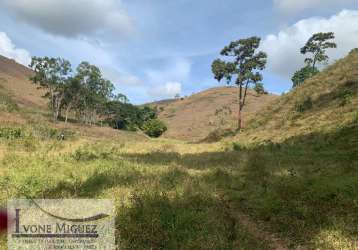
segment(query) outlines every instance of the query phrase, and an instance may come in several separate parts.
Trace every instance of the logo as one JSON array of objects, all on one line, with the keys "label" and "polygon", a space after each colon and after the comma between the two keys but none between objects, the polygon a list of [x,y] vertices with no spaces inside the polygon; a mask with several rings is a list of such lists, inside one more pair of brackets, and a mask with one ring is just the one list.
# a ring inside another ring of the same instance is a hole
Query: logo
[{"label": "logo", "polygon": [[114,208],[113,203],[109,200],[74,200],[28,200],[21,199],[17,200],[10,200],[8,203],[9,223],[8,238],[8,249],[107,249],[115,249],[114,230]]}]

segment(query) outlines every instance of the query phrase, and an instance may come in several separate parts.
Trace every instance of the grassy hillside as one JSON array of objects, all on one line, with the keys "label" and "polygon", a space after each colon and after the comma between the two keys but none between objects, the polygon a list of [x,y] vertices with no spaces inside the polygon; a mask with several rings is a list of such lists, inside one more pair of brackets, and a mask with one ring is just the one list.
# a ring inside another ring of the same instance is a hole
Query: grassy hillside
[{"label": "grassy hillside", "polygon": [[[165,122],[168,126],[168,130],[165,134],[166,138],[182,139],[192,141],[197,141],[205,138],[211,132],[220,128],[224,129],[229,128],[233,128],[236,126],[238,103],[237,99],[238,91],[236,87],[220,87],[207,90],[182,99],[153,103],[150,105],[157,106],[159,113],[159,118]],[[244,122],[248,121],[255,116],[255,113],[265,107],[272,101],[279,97],[271,94],[267,95],[257,95],[253,90],[248,90],[247,105],[244,110]]]},{"label": "grassy hillside", "polygon": [[[353,52],[346,58],[341,60],[295,90],[273,101],[272,105],[258,112],[248,123],[244,132],[216,143],[192,143],[170,139],[150,139],[139,134],[118,131],[107,128],[85,127],[74,124],[64,127],[60,124],[55,126],[32,114],[24,116],[21,106],[4,92],[3,99],[6,107],[14,107],[5,112],[10,117],[20,116],[26,119],[25,123],[0,122],[0,207],[5,206],[7,199],[16,197],[53,198],[108,198],[114,200],[116,207],[116,243],[119,249],[330,249],[358,249],[358,117],[357,112],[358,52]],[[200,99],[202,93],[187,99],[166,102],[162,114],[163,118],[172,106],[194,118],[209,104],[207,94]],[[66,131],[66,141],[59,141],[55,138],[59,131]],[[209,100],[215,102],[223,91],[214,89],[207,92],[217,94]],[[2,235],[0,246],[5,249],[6,239]],[[234,88],[224,89],[234,96]]]},{"label": "grassy hillside", "polygon": [[40,90],[33,84],[29,80],[30,75],[31,77],[32,71],[28,68],[24,67],[24,66],[17,63],[13,60],[7,58],[0,55],[0,87],[1,87],[9,92],[18,105],[25,107],[29,107],[46,108],[47,104],[46,100],[41,97],[45,93]]},{"label": "grassy hillside", "polygon": [[356,48],[345,58],[338,61],[334,64],[330,66],[321,73],[310,79],[300,86],[284,95],[262,110],[249,122],[246,132],[238,137],[251,139],[281,141],[293,136],[304,135],[315,133],[329,133],[358,122],[358,51]]}]

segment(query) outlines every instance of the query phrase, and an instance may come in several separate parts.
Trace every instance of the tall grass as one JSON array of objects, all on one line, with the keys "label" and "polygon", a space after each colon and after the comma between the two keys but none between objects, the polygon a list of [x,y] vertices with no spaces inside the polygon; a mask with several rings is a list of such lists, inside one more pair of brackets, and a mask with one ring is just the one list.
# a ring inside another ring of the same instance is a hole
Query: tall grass
[{"label": "tall grass", "polygon": [[[37,146],[35,151],[23,152],[20,147],[9,148],[7,154],[0,161],[0,201],[3,206],[8,198],[21,197],[52,198],[109,198],[114,200],[117,208],[116,223],[116,239],[119,247],[126,249],[269,249],[269,244],[261,240],[243,226],[234,214],[242,212],[249,215],[256,221],[264,221],[268,230],[277,233],[288,242],[292,248],[300,246],[325,249],[352,249],[358,238],[356,227],[358,222],[357,205],[358,198],[357,151],[357,126],[352,125],[326,134],[321,133],[293,138],[282,143],[265,142],[260,144],[188,144],[169,141],[130,142],[126,143],[109,141],[78,143],[77,139],[60,142],[53,138],[43,140],[34,136],[29,139]],[[230,203],[230,209],[224,204]]]}]

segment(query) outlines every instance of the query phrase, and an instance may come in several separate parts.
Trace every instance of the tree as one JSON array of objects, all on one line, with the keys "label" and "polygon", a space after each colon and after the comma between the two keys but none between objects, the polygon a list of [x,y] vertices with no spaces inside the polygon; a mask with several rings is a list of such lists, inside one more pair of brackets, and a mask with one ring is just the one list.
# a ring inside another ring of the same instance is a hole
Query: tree
[{"label": "tree", "polygon": [[306,80],[320,72],[317,67],[317,63],[326,63],[329,58],[326,54],[326,50],[330,48],[335,48],[337,47],[336,43],[330,41],[335,38],[334,34],[333,32],[321,33],[323,32],[314,34],[306,43],[305,46],[301,48],[300,52],[304,55],[309,53],[313,54],[309,57],[305,58],[305,66],[299,70],[295,72],[292,78],[293,88],[301,84]]},{"label": "tree", "polygon": [[65,109],[65,123],[67,123],[69,112],[73,109],[79,109],[81,105],[81,101],[85,93],[83,87],[80,83],[79,79],[76,77],[71,77],[73,78],[69,79],[64,89],[64,100],[63,105]]},{"label": "tree", "polygon": [[79,82],[83,89],[82,104],[82,110],[85,122],[91,124],[96,121],[96,116],[103,111],[105,104],[112,95],[114,88],[113,84],[110,81],[103,78],[100,69],[94,65],[92,65],[87,62],[82,62],[77,68],[77,73],[75,77]]},{"label": "tree", "polygon": [[167,129],[166,125],[161,121],[157,119],[152,119],[145,122],[144,123],[142,129],[148,136],[153,137],[158,137],[162,135]]},{"label": "tree", "polygon": [[315,67],[313,68],[309,65],[307,65],[302,68],[294,73],[293,78],[292,76],[293,88],[294,88],[298,86],[304,82],[306,80],[319,73],[319,70]]},{"label": "tree", "polygon": [[129,99],[123,94],[119,93],[114,95],[113,95],[112,99],[115,101],[118,101],[122,103],[129,103]]},{"label": "tree", "polygon": [[34,84],[39,84],[41,88],[47,89],[45,97],[49,98],[50,102],[49,105],[53,114],[53,120],[55,123],[58,119],[65,95],[64,90],[66,85],[70,78],[71,68],[70,62],[61,58],[37,57],[33,57],[30,65],[29,66],[33,69],[35,73],[30,79]]},{"label": "tree", "polygon": [[335,42],[329,41],[335,38],[335,37],[333,32],[329,32],[325,33],[320,32],[313,35],[307,42],[304,47],[301,48],[301,53],[304,55],[308,53],[312,53],[311,57],[307,57],[305,60],[306,64],[311,66],[312,68],[312,72],[314,72],[316,67],[317,62],[318,63],[327,62],[329,58],[326,54],[326,50],[330,48],[336,48],[337,46]]},{"label": "tree", "polygon": [[267,55],[263,52],[256,52],[260,44],[261,38],[257,37],[251,37],[246,39],[242,39],[232,42],[222,50],[220,54],[225,57],[228,57],[232,60],[226,61],[217,58],[212,65],[212,71],[216,80],[220,81],[225,78],[228,85],[233,81],[239,87],[239,98],[238,121],[238,130],[242,129],[242,111],[246,103],[247,90],[250,84],[255,84],[263,80],[261,73],[259,72],[265,68],[267,60]]},{"label": "tree", "polygon": [[256,93],[260,95],[267,94],[269,93],[264,89],[264,87],[263,83],[258,82],[257,84],[256,82],[253,88]]}]

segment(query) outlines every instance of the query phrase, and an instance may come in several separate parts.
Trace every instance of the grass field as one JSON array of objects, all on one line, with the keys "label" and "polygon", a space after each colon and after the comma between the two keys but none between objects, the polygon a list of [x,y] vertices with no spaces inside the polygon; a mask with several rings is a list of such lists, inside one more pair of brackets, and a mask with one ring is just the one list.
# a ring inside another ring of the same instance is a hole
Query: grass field
[{"label": "grass field", "polygon": [[[58,142],[54,136],[56,132],[49,128],[35,128],[19,127],[20,133],[1,138],[0,163],[0,204],[5,207],[6,199],[17,197],[56,198],[109,198],[114,200],[116,205],[116,238],[119,249],[271,249],[278,245],[291,249],[357,249],[358,240],[358,162],[357,141],[358,129],[356,124],[324,134],[313,134],[288,140],[281,143],[239,143],[232,141],[210,144],[193,144],[169,140],[155,140],[139,141],[137,137],[114,140],[95,139],[69,134],[66,141]],[[1,245],[5,246],[4,236]]]},{"label": "grass field", "polygon": [[[224,138],[220,131],[199,143],[181,141],[169,139],[150,139],[141,133],[114,130],[107,127],[89,127],[76,123],[66,124],[50,124],[48,111],[37,107],[19,105],[15,97],[5,88],[0,89],[0,207],[5,207],[8,198],[109,198],[116,202],[116,243],[119,249],[316,249],[358,249],[358,53],[355,49],[349,55],[298,87],[274,101],[249,120],[245,129],[239,133],[229,134]],[[6,237],[0,236],[0,249],[6,249]],[[65,133],[65,141],[57,141],[60,131]],[[203,141],[220,141],[213,143],[204,143]],[[189,99],[180,101],[185,104]]]}]

